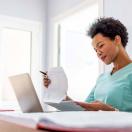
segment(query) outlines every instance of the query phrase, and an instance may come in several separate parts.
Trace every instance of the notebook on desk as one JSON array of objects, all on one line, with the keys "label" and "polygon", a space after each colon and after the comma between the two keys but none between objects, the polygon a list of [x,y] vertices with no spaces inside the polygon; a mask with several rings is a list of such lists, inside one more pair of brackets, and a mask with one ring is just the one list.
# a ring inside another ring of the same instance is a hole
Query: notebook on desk
[{"label": "notebook on desk", "polygon": [[132,132],[132,114],[127,112],[122,112],[104,111],[79,111],[80,112],[76,111],[72,112],[64,112],[52,113],[41,117],[37,124],[37,128],[43,130],[53,131],[60,132],[100,132]]},{"label": "notebook on desk", "polygon": [[43,112],[43,109],[41,105],[37,95],[31,79],[31,78],[28,73],[23,73],[25,74],[14,75],[16,76],[10,76],[9,79],[11,84],[14,91],[19,104],[22,111],[22,112],[26,113],[25,112],[29,113],[30,112]]}]

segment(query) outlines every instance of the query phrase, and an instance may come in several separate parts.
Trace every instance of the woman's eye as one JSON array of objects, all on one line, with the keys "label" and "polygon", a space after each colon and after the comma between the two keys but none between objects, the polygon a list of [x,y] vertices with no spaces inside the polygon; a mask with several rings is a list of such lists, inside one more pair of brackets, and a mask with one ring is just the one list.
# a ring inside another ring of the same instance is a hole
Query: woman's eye
[{"label": "woman's eye", "polygon": [[102,48],[103,46],[103,44],[99,45],[99,48]]}]

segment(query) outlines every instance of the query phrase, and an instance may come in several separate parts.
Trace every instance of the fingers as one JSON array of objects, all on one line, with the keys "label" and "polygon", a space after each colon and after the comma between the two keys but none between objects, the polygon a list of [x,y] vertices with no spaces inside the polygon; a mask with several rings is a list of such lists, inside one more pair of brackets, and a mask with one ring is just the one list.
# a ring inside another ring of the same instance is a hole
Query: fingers
[{"label": "fingers", "polygon": [[43,78],[43,82],[45,87],[48,88],[48,87],[51,82],[51,80],[47,78]]},{"label": "fingers", "polygon": [[91,110],[94,111],[102,110],[107,111],[112,111],[113,110],[110,106],[99,101],[95,101],[90,103],[82,102],[75,102],[78,104],[86,109],[86,110],[91,111]]},{"label": "fingers", "polygon": [[48,79],[47,70],[44,75],[44,78],[47,79]]},{"label": "fingers", "polygon": [[110,105],[104,103],[100,101],[97,100],[93,102],[90,104],[94,106],[93,107],[97,110],[110,111],[114,111],[115,109]]},{"label": "fingers", "polygon": [[87,110],[90,111],[97,111],[97,109],[95,109],[91,103],[81,102],[75,101],[75,103],[81,106]]},{"label": "fingers", "polygon": [[48,88],[48,87],[51,82],[51,81],[48,77],[47,72],[43,75],[44,79],[43,77],[43,83],[46,88]]}]

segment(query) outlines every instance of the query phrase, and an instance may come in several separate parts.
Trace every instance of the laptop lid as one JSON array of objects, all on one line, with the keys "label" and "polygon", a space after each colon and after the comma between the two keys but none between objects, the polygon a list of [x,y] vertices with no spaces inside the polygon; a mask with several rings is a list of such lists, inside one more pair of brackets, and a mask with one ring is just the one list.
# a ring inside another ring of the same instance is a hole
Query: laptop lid
[{"label": "laptop lid", "polygon": [[43,112],[43,109],[40,103],[34,87],[32,82],[31,78],[28,73],[23,73],[25,74],[14,75],[16,76],[10,76],[9,79],[13,89],[14,89],[15,94],[19,104],[22,111],[23,112]]}]

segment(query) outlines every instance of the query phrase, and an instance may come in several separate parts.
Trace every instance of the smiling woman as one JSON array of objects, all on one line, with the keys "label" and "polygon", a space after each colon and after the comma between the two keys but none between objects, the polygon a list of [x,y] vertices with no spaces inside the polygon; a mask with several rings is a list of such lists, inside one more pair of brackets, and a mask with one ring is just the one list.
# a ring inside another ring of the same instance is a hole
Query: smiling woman
[{"label": "smiling woman", "polygon": [[128,41],[128,35],[126,27],[118,20],[117,20],[113,18],[99,18],[93,24],[90,28],[88,34],[92,39],[92,45],[96,52],[99,59],[101,59],[106,65],[113,63],[114,66],[112,71],[105,73],[101,74],[98,78],[95,86],[89,95],[86,100],[86,102],[75,102],[85,108],[86,110],[95,111],[101,110],[108,111],[117,111],[117,109],[121,111],[123,111],[132,112],[132,65],[132,61],[129,57],[125,49],[125,47]]},{"label": "smiling woman", "polygon": [[[111,39],[107,37],[103,37],[103,35],[99,33],[100,34],[96,35],[97,36],[93,38],[93,46],[96,52],[98,57],[106,64],[110,64],[112,60],[113,62],[119,52],[119,48],[118,45],[115,44],[118,44],[113,41],[111,41]],[[120,37],[118,34],[117,36],[115,36],[116,41],[119,41]]]},{"label": "smiling woman", "polygon": [[[113,70],[107,73],[100,75],[94,88],[88,97],[87,96],[86,102],[90,103],[90,106],[95,110],[100,110],[98,109],[105,110],[114,110],[115,107],[121,111],[132,111],[132,104],[131,106],[132,98],[132,61],[129,57],[125,49],[126,46],[128,41],[128,35],[126,27],[118,20],[117,20],[113,18],[101,18],[96,21],[95,21],[89,30],[88,35],[90,35],[92,39],[92,45],[96,52],[99,59],[101,59],[104,63],[108,65],[112,63],[114,64]],[[89,108],[89,104],[86,103],[86,104],[82,106],[88,106],[85,108]]]}]

